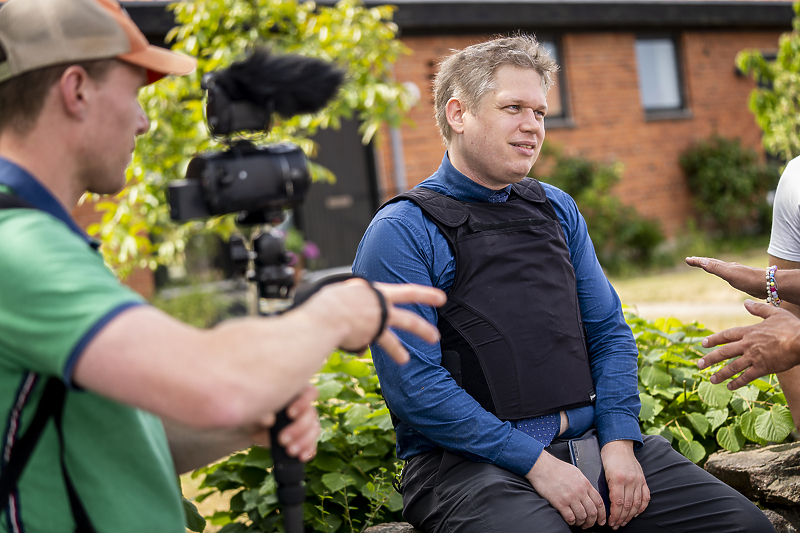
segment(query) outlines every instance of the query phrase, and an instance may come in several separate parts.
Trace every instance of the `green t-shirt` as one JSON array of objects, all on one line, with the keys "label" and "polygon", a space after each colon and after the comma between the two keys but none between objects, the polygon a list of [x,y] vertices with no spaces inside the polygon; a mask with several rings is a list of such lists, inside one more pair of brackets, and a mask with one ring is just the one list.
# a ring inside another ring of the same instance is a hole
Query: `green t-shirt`
[{"label": "green t-shirt", "polygon": [[[0,415],[3,447],[12,432],[18,440],[30,424],[47,378],[55,375],[70,384],[72,367],[88,341],[111,319],[131,306],[144,303],[141,297],[118,282],[101,257],[83,238],[51,214],[31,209],[0,209]],[[180,495],[164,429],[158,417],[87,392],[73,389],[68,391],[63,418],[67,469],[92,522],[98,532],[185,532]],[[52,423],[48,423],[19,483],[15,519],[21,519],[26,533],[73,533],[74,525],[60,468],[58,439]],[[21,409],[19,428],[15,430],[13,420],[14,407],[25,396],[26,378],[32,371],[40,376]],[[5,512],[0,520],[0,531],[9,531],[11,513]]]}]

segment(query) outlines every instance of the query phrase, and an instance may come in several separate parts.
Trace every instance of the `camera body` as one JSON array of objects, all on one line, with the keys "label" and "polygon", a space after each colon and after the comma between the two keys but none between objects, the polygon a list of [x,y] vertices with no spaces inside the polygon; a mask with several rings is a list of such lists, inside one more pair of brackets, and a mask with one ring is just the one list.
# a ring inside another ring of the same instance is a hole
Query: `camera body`
[{"label": "camera body", "polygon": [[335,93],[342,82],[344,74],[334,66],[318,59],[289,55],[277,56],[262,48],[254,50],[248,58],[220,71],[206,73],[200,86],[207,91],[206,115],[210,133],[220,138],[228,147],[225,151],[197,155],[189,163],[185,179],[170,183],[168,193],[171,219],[179,221],[240,212],[240,220],[256,222],[263,219],[265,213],[274,213],[301,204],[311,183],[308,161],[302,150],[296,145],[285,143],[259,147],[248,141],[234,141],[230,136],[238,132],[269,132],[274,112],[288,118],[297,114],[315,112],[322,108]]},{"label": "camera body", "polygon": [[171,183],[169,187],[170,216],[174,220],[180,221],[238,212],[254,213],[276,211],[299,204],[303,201],[311,182],[307,158],[298,146],[287,142],[258,148],[248,141],[239,141],[225,151],[198,155],[190,161],[186,174],[186,179]]}]

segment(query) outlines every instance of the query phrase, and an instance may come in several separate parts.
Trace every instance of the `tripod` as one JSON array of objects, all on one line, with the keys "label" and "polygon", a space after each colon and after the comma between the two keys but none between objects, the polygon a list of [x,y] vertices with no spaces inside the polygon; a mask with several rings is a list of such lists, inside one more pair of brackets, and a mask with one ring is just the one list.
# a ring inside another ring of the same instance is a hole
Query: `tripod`
[{"label": "tripod", "polygon": [[[257,314],[261,316],[274,316],[291,308],[291,291],[295,282],[295,269],[289,266],[290,260],[285,248],[285,240],[273,229],[252,236],[249,250],[242,237],[234,236],[230,239],[231,256],[235,269],[244,274],[247,280],[256,284],[257,290]],[[304,467],[301,461],[288,455],[285,449],[278,441],[278,433],[291,422],[284,407],[277,415],[275,424],[270,428],[270,435],[273,463],[273,474],[277,483],[277,496],[283,512],[285,533],[300,533],[304,532],[303,517],[303,503],[305,499]],[[247,224],[262,223],[269,219],[267,214],[256,219],[248,215],[240,220]]]}]

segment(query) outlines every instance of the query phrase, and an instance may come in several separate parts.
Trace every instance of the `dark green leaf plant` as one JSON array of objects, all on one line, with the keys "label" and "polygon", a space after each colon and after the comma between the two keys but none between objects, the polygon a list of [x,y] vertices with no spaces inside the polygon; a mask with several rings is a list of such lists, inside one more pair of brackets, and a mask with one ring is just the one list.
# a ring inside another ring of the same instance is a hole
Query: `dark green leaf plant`
[{"label": "dark green leaf plant", "polygon": [[[304,519],[307,530],[331,533],[347,533],[360,532],[375,523],[401,520],[402,497],[393,489],[392,482],[399,470],[399,462],[395,455],[395,436],[389,413],[381,397],[377,378],[371,360],[337,352],[332,355],[315,381],[320,394],[318,404],[322,428],[316,456],[306,467],[306,501],[304,505]],[[196,499],[200,501],[217,491],[230,495],[230,510],[220,511],[209,519],[212,524],[223,525],[220,533],[282,532],[283,528],[277,496],[270,451],[259,447],[253,447],[220,462],[196,471],[191,475],[204,477],[199,488],[207,490]]]},{"label": "dark green leaf plant", "polygon": [[696,323],[684,324],[673,318],[664,318],[650,322],[630,312],[626,312],[626,320],[631,327],[639,349],[639,389],[642,406],[639,418],[643,434],[662,435],[681,453],[695,463],[703,463],[710,454],[721,449],[733,452],[741,450],[748,442],[760,445],[784,442],[795,427],[786,404],[786,400],[774,375],[759,379],[735,391],[728,390],[725,384],[713,385],[708,379],[721,365],[702,370],[697,369],[696,361],[711,350],[702,347],[700,343],[704,337],[712,333]]}]

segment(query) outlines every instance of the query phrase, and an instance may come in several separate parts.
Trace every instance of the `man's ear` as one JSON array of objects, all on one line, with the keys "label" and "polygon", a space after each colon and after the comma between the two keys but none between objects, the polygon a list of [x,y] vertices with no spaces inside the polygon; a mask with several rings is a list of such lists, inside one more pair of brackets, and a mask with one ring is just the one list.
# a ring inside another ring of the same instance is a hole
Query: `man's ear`
[{"label": "man's ear", "polygon": [[88,111],[89,93],[91,86],[91,81],[87,72],[83,67],[76,65],[72,65],[66,69],[60,78],[57,84],[57,88],[60,99],[66,114],[74,118],[80,119],[86,116]]},{"label": "man's ear", "polygon": [[467,111],[466,108],[460,100],[454,97],[449,99],[445,109],[447,121],[454,133],[459,134],[463,133],[464,123],[464,115]]}]

